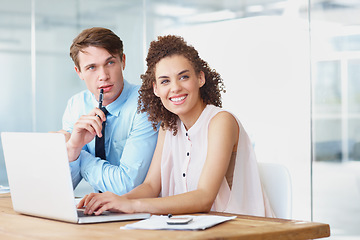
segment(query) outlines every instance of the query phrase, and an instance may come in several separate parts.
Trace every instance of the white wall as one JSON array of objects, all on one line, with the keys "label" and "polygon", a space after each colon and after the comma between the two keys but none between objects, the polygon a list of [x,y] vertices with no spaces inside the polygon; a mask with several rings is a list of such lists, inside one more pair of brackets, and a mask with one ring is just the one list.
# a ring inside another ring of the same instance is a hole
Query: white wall
[{"label": "white wall", "polygon": [[310,84],[308,27],[306,21],[290,19],[283,17],[257,17],[237,20],[167,29],[160,34],[176,34],[182,36],[199,51],[200,56],[221,74],[224,80],[227,92],[223,96],[223,107],[236,114],[244,126],[254,143],[258,161],[265,162],[274,162],[284,164],[289,170],[292,178],[293,194],[293,218],[298,219],[311,220],[311,214],[311,174],[310,101]]}]

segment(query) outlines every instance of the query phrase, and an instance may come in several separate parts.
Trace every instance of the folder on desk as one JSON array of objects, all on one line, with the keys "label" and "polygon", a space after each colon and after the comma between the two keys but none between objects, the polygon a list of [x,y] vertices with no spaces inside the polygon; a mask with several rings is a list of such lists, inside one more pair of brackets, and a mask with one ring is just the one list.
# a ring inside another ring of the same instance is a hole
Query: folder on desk
[{"label": "folder on desk", "polygon": [[115,221],[120,221],[149,218],[151,214],[143,213],[130,214],[105,212],[105,214],[98,216],[83,215],[81,211],[77,211],[76,207],[66,146],[64,135],[59,133],[30,133],[8,132],[2,132],[1,137],[12,201],[14,210],[20,213],[35,216],[75,223],[89,223]]}]

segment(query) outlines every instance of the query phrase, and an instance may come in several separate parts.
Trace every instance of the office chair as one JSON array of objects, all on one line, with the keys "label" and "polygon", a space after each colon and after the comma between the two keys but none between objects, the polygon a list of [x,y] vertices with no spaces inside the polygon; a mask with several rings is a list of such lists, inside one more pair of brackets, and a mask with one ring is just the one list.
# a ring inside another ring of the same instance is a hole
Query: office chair
[{"label": "office chair", "polygon": [[292,214],[292,195],[291,178],[288,169],[284,166],[280,164],[259,162],[258,165],[260,177],[264,190],[267,195],[274,212],[277,218],[281,218],[290,219]]}]

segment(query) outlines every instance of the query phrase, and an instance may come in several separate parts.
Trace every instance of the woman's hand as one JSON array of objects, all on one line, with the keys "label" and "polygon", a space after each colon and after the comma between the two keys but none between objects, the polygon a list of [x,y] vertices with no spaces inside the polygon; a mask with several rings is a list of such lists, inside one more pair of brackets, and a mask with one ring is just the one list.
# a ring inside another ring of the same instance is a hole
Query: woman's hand
[{"label": "woman's hand", "polygon": [[89,215],[93,214],[98,215],[102,214],[105,211],[132,213],[135,211],[133,206],[134,200],[129,199],[125,197],[117,195],[111,192],[106,192],[104,193],[91,193],[87,195],[81,200],[77,206],[78,209],[85,207],[84,213]]}]

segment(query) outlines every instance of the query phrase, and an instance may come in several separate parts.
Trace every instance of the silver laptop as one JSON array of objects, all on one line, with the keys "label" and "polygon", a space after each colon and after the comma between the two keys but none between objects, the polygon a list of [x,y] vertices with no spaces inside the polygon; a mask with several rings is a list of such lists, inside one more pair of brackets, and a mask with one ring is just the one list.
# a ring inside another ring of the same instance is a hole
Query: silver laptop
[{"label": "silver laptop", "polygon": [[76,209],[76,203],[74,195],[64,135],[57,133],[31,133],[9,132],[2,132],[1,137],[6,166],[13,207],[14,211],[24,214],[74,223],[88,223],[131,220],[149,218],[151,214],[145,213],[128,214],[122,213],[114,213],[106,212],[102,215],[98,216],[90,215],[84,215],[83,211]]}]

